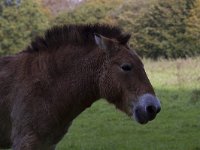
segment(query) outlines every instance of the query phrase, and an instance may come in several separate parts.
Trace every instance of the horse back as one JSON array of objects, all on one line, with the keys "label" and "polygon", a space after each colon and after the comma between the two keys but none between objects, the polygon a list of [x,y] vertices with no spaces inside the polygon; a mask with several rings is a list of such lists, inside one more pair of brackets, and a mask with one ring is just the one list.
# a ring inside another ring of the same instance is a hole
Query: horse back
[{"label": "horse back", "polygon": [[0,149],[3,148],[8,148],[11,144],[10,138],[11,130],[10,108],[11,106],[10,95],[11,97],[10,92],[12,87],[14,76],[14,70],[11,70],[15,68],[15,67],[11,65],[13,60],[14,60],[14,57],[10,56],[6,56],[8,57],[1,57],[0,60],[0,136]]},{"label": "horse back", "polygon": [[13,62],[14,58],[15,57],[7,56],[8,57],[4,57],[0,58],[0,103],[1,101],[0,106],[1,106],[3,100],[4,102],[4,98],[8,96],[11,89],[14,77],[15,68],[16,68]]}]

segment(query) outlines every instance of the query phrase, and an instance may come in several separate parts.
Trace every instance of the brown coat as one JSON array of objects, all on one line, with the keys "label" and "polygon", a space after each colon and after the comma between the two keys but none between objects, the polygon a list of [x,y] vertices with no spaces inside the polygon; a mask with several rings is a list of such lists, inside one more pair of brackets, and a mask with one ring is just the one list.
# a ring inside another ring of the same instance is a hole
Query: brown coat
[{"label": "brown coat", "polygon": [[[95,101],[101,98],[106,98],[109,102],[114,104],[118,108],[132,117],[137,106],[139,105],[139,97],[146,93],[154,95],[153,89],[145,73],[142,62],[134,51],[131,51],[127,44],[130,34],[124,34],[119,28],[106,25],[97,25],[71,25],[60,27],[55,27],[47,31],[44,37],[37,37],[27,49],[15,55],[0,58],[0,148],[8,148],[12,146],[13,150],[53,150],[55,146],[62,138],[67,131],[73,119],[75,118]],[[141,123],[146,123],[150,118],[141,119],[141,115],[146,116],[139,110],[136,111],[140,113],[136,120]],[[152,120],[155,116],[153,114]]]}]

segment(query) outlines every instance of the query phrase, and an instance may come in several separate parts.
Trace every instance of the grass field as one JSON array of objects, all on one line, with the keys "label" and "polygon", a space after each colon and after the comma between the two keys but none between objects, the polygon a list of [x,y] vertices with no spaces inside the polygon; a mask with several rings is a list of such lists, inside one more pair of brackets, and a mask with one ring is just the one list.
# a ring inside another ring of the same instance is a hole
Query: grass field
[{"label": "grass field", "polygon": [[103,99],[97,102],[79,116],[73,123],[68,133],[58,145],[57,150],[63,150],[67,149],[74,150],[200,150],[200,58],[171,61],[161,60],[157,62],[148,60],[144,60],[145,68],[150,79],[162,104],[162,109],[160,113],[154,121],[150,122],[146,125],[140,125],[126,116],[126,115],[116,110],[113,106],[108,104]]}]

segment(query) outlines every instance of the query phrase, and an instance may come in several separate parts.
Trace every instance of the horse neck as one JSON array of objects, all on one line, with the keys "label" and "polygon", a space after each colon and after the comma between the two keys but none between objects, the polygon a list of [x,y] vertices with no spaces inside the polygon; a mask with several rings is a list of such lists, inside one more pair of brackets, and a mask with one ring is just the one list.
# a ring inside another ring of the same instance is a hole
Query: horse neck
[{"label": "horse neck", "polygon": [[[73,48],[67,47],[64,53],[58,51],[51,56],[50,59],[54,59],[47,62],[53,63],[48,65],[55,67],[50,69],[53,75],[52,79],[56,81],[53,86],[55,89],[55,91],[59,91],[60,93],[56,98],[60,100],[54,100],[58,102],[61,100],[60,105],[67,107],[71,109],[63,108],[63,117],[68,114],[73,114],[72,119],[74,118],[94,102],[100,98],[99,87],[99,78],[105,58],[104,54],[100,50],[91,47],[87,49]],[[69,49],[73,49],[73,51],[68,51]],[[67,112],[66,110],[69,110],[73,112]],[[55,64],[56,61],[56,66]]]}]

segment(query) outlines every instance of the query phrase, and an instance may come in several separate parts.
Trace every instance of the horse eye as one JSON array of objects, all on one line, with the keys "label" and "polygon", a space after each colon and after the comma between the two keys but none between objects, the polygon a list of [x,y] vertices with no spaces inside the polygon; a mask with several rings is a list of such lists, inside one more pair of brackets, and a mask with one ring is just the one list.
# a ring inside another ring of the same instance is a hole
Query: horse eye
[{"label": "horse eye", "polygon": [[125,64],[121,65],[121,68],[122,70],[128,72],[126,71],[131,71],[132,67],[132,65],[130,64]]}]

